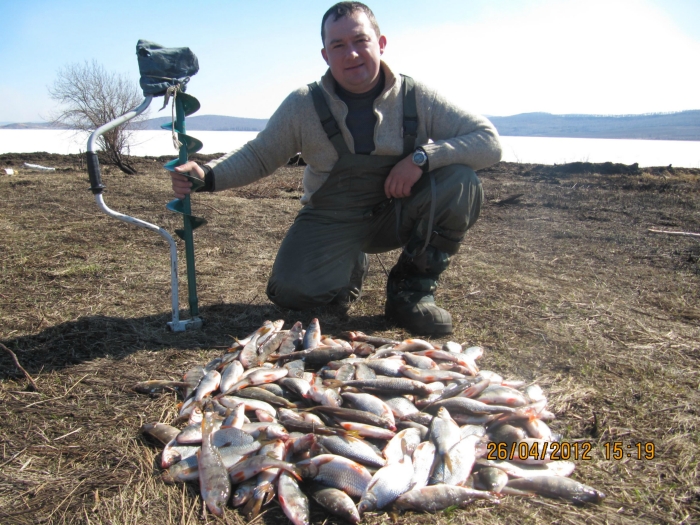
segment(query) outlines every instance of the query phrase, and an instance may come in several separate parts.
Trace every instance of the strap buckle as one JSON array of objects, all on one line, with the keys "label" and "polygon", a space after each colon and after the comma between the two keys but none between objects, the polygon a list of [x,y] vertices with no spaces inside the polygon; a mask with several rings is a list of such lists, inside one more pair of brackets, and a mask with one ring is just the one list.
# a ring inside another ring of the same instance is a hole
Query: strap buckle
[{"label": "strap buckle", "polygon": [[404,136],[408,136],[417,137],[418,125],[418,117],[410,117],[404,116]]},{"label": "strap buckle", "polygon": [[331,114],[326,120],[322,120],[321,123],[324,130],[329,139],[332,139],[336,135],[340,134],[341,132],[339,128],[338,124],[334,117]]}]

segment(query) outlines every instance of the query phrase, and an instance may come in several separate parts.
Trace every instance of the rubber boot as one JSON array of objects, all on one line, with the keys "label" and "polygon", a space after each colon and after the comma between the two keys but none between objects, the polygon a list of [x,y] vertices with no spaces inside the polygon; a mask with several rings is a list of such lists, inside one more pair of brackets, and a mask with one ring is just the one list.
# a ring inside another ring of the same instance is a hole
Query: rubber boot
[{"label": "rubber boot", "polygon": [[410,257],[404,250],[397,263],[390,272],[387,283],[387,298],[385,308],[385,314],[387,318],[416,335],[443,335],[452,333],[452,322],[450,313],[435,304],[434,296],[439,276],[449,265],[450,255],[437,249],[433,245],[428,245],[425,251],[414,258]]}]

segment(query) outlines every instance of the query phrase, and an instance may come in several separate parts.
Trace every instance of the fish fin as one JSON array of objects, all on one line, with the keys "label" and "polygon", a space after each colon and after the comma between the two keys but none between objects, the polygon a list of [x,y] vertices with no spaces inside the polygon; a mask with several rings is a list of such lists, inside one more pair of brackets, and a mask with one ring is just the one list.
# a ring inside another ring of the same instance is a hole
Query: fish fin
[{"label": "fish fin", "polygon": [[450,473],[451,473],[453,469],[452,464],[451,457],[450,459],[449,453],[445,453],[443,457],[445,465],[446,468],[449,469]]},{"label": "fish fin", "polygon": [[256,490],[253,495],[244,506],[241,510],[244,515],[248,521],[251,521],[259,515],[266,495],[262,493],[258,495],[257,490]]}]

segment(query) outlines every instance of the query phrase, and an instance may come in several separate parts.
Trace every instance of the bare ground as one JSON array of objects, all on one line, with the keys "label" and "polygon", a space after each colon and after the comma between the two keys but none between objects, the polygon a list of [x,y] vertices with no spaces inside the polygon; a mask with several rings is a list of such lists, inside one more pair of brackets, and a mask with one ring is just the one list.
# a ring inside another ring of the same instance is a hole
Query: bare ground
[{"label": "bare ground", "polygon": [[[181,524],[245,522],[235,510],[229,508],[221,521],[203,513],[197,485],[164,486],[156,463],[159,447],[138,434],[142,422],[172,419],[177,401],[174,395],[146,397],[129,390],[137,380],[176,378],[192,364],[202,364],[267,318],[306,322],[317,315],[326,334],[352,329],[399,338],[407,335],[383,321],[384,264],[389,269],[397,254],[374,256],[364,297],[344,318],[331,311],[297,312],[281,310],[268,302],[263,291],[278,245],[299,208],[301,168],[287,167],[254,186],[220,194],[195,196],[192,207],[210,223],[195,233],[198,291],[205,326],[201,331],[170,334],[168,248],[160,237],[109,218],[95,207],[80,156],[0,155],[0,168],[15,167],[16,176],[1,176],[0,341],[15,354],[39,388],[34,392],[7,352],[0,352],[0,523],[135,523]],[[434,515],[368,515],[364,522],[438,523],[697,523],[700,515],[699,449],[700,395],[700,242],[698,238],[651,233],[649,228],[700,233],[700,170],[590,165],[539,166],[503,163],[480,173],[489,203],[441,282],[439,301],[452,312],[456,324],[452,340],[482,345],[486,352],[480,367],[542,385],[558,418],[552,425],[568,442],[591,441],[591,460],[579,459],[574,478],[606,492],[604,504],[576,507],[548,499],[505,497],[500,505],[483,503]],[[171,198],[162,159],[138,158],[141,175],[128,177],[108,167],[103,171],[108,206],[173,230],[180,225],[164,206]],[[287,521],[275,504],[259,520],[269,524]],[[31,172],[21,168],[23,161],[60,168],[54,173]],[[625,447],[621,460],[605,458],[605,449],[618,441]],[[323,510],[313,506],[313,523],[335,523]],[[648,442],[654,445],[653,459],[644,458]],[[186,297],[185,277],[181,279],[181,297]],[[637,458],[636,443],[642,443],[642,458]]]}]

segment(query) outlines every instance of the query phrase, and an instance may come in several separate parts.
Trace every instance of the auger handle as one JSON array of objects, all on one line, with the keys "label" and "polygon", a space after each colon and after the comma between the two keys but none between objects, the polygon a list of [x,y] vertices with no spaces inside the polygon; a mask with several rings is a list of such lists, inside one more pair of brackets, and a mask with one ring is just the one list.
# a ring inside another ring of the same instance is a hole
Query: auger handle
[{"label": "auger handle", "polygon": [[139,106],[119,117],[101,126],[90,135],[87,146],[86,159],[89,178],[91,185],[90,190],[96,195],[101,194],[106,187],[102,184],[100,168],[97,154],[95,146],[97,140],[102,134],[134,118],[144,112],[149,106],[153,98],[152,96],[147,96]]}]

